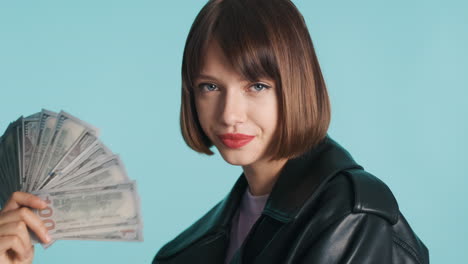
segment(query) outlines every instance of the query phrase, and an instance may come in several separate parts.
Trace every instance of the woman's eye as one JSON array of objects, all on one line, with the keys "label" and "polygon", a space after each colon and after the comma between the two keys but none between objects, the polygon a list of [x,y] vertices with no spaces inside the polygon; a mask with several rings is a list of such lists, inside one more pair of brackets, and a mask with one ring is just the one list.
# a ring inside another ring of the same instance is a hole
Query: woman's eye
[{"label": "woman's eye", "polygon": [[[199,89],[203,92],[210,92],[219,90],[219,88],[216,84],[208,83],[200,83],[198,86]],[[260,83],[255,83],[254,85],[250,86],[250,88],[249,89],[254,92],[260,92],[263,90],[270,88],[270,86]]]},{"label": "woman's eye", "polygon": [[206,83],[202,83],[198,85],[199,88],[204,91],[214,91],[218,89],[216,85],[214,84]]},{"label": "woman's eye", "polygon": [[259,92],[265,89],[270,88],[270,87],[261,83],[257,83],[252,86],[252,87],[254,91]]}]

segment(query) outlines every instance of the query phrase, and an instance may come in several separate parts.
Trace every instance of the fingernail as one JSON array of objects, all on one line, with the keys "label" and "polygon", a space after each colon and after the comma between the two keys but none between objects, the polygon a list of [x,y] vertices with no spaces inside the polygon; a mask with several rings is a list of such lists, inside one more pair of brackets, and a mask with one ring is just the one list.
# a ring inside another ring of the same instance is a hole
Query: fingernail
[{"label": "fingernail", "polygon": [[45,237],[46,243],[49,243],[51,240],[51,238],[49,234],[47,233],[46,232]]}]

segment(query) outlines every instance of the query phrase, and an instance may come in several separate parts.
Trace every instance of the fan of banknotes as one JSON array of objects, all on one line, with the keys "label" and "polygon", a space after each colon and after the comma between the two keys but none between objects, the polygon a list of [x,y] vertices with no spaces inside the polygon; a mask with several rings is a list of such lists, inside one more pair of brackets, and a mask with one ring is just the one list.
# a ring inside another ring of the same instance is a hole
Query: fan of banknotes
[{"label": "fan of banknotes", "polygon": [[[18,191],[28,192],[38,196],[48,203],[48,208],[41,210],[33,210],[44,222],[53,241],[62,239],[127,241],[142,241],[142,226],[140,204],[135,182],[129,179],[123,164],[118,155],[111,152],[98,138],[98,129],[63,111],[57,113],[43,109],[42,111],[27,117],[21,117],[10,124],[0,139],[0,204],[2,208],[13,192]],[[31,233],[33,242],[38,243],[38,239]],[[53,242],[43,246],[48,248]]]}]

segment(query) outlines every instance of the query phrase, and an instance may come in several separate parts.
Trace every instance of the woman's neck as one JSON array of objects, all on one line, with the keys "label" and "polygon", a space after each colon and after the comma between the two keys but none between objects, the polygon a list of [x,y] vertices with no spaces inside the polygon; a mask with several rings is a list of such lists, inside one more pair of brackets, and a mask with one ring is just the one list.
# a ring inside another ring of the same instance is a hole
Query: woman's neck
[{"label": "woman's neck", "polygon": [[257,196],[264,195],[270,193],[283,167],[287,161],[287,159],[282,159],[284,160],[272,161],[257,162],[254,164],[248,165],[243,167],[244,174],[248,182],[249,188],[252,195]]}]

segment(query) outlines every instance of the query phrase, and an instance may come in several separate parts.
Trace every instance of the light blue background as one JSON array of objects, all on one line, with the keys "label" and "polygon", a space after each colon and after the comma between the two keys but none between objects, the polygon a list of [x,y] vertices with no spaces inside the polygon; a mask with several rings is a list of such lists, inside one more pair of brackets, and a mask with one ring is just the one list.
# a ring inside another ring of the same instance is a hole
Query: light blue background
[{"label": "light blue background", "polygon": [[[182,52],[188,31],[196,15],[205,2],[200,0],[168,1],[116,1],[0,0],[0,130],[5,129],[9,122],[21,115],[28,115],[45,108],[56,111],[63,109],[100,128],[103,141],[116,153],[120,153],[130,176],[138,182],[144,218],[144,243],[60,241],[47,250],[36,247],[36,263],[150,263],[157,250],[223,198],[241,172],[241,168],[228,165],[219,156],[207,157],[191,151],[182,140],[178,123],[180,98]],[[466,194],[467,180],[468,86],[468,4],[463,0],[429,1],[391,1],[359,0],[355,1],[294,1],[306,19],[328,87],[332,103],[332,121],[329,134],[347,149],[365,168],[388,184],[399,202],[400,208],[415,231],[430,249],[431,263],[459,263],[467,260],[468,212]]]}]

